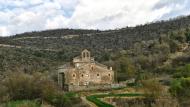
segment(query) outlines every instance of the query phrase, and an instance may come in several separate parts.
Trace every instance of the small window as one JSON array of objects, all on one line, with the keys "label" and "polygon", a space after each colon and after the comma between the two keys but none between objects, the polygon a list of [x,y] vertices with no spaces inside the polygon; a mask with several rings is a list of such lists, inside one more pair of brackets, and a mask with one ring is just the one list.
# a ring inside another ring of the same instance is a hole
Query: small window
[{"label": "small window", "polygon": [[111,76],[109,73],[108,76]]},{"label": "small window", "polygon": [[83,75],[82,73],[81,77],[85,76]]},{"label": "small window", "polygon": [[73,73],[73,77],[76,77],[75,73],[74,75]]},{"label": "small window", "polygon": [[96,75],[99,76],[99,74]]}]

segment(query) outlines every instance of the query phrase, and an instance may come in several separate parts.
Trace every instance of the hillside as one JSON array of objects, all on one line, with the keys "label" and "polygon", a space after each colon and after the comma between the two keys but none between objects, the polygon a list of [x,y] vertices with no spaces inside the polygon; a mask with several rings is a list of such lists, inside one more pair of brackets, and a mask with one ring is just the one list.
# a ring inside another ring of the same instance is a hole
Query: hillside
[{"label": "hillside", "polygon": [[[34,71],[29,68],[36,68],[33,70],[40,71],[49,70],[63,63],[71,60],[74,56],[78,55],[81,50],[85,48],[90,49],[97,60],[102,61],[106,63],[105,61],[110,60],[110,58],[114,59],[114,56],[118,57],[117,53],[124,51],[123,50],[127,51],[128,56],[131,56],[133,63],[140,63],[141,68],[147,69],[148,65],[141,64],[143,61],[139,62],[139,56],[145,55],[146,56],[154,55],[160,52],[162,53],[162,58],[160,58],[157,64],[160,66],[164,63],[163,61],[167,60],[167,55],[170,53],[164,53],[168,51],[172,52],[176,51],[176,47],[172,47],[178,42],[178,45],[182,45],[184,43],[189,41],[187,40],[183,41],[178,41],[178,38],[170,37],[171,40],[166,40],[166,36],[176,35],[179,36],[189,34],[190,22],[190,16],[186,16],[166,21],[162,21],[139,26],[135,27],[127,27],[122,29],[102,31],[96,30],[64,29],[50,30],[38,32],[31,32],[20,34],[15,35],[8,37],[0,37],[0,49],[1,71],[13,71],[17,69],[23,71]],[[162,46],[157,43],[162,39],[167,43]],[[166,51],[162,52],[164,47]],[[157,48],[155,44],[157,44]]]},{"label": "hillside", "polygon": [[183,17],[174,19],[167,21],[162,21],[144,25],[142,25],[135,27],[127,27],[122,29],[114,30],[101,31],[97,30],[83,30],[65,29],[51,30],[39,32],[35,32],[19,34],[9,37],[0,39],[0,44],[7,44],[19,46],[35,48],[42,49],[47,49],[58,50],[68,48],[73,48],[82,49],[86,48],[91,49],[96,51],[93,52],[98,52],[95,50],[102,51],[103,51],[107,49],[112,50],[116,50],[129,49],[133,44],[137,42],[150,40],[157,39],[159,38],[161,34],[166,34],[172,31],[179,30],[177,29],[189,28],[190,26],[190,16],[185,16],[187,17]]}]

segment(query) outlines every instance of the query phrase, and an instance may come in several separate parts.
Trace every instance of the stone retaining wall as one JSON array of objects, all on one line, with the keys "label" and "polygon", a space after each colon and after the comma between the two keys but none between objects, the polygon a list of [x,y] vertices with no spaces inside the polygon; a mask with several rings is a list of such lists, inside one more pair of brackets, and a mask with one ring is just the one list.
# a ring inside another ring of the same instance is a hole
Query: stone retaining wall
[{"label": "stone retaining wall", "polygon": [[97,90],[105,90],[115,88],[119,88],[126,87],[126,84],[121,83],[119,84],[111,84],[97,85],[84,85],[80,86],[76,85],[70,85],[65,88],[65,90],[70,91],[82,91]]}]

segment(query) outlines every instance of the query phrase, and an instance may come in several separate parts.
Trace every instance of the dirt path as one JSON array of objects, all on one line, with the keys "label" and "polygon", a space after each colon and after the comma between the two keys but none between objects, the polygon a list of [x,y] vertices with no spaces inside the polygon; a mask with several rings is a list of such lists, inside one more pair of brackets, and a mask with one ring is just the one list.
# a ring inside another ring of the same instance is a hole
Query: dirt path
[{"label": "dirt path", "polygon": [[84,103],[89,105],[89,107],[97,107],[95,104],[87,100],[85,96],[81,97],[81,98]]}]

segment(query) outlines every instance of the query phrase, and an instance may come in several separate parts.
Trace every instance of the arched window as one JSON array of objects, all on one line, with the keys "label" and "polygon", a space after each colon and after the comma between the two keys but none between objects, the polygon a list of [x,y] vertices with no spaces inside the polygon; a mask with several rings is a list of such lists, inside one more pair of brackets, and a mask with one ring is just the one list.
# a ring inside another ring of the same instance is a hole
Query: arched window
[{"label": "arched window", "polygon": [[75,74],[72,75],[74,79],[76,76]]},{"label": "arched window", "polygon": [[89,59],[90,57],[90,52],[89,51],[85,49],[85,50],[82,51],[81,56],[82,58],[87,59],[85,58]]},{"label": "arched window", "polygon": [[85,52],[83,52],[83,58],[85,58]]},{"label": "arched window", "polygon": [[89,57],[89,53],[87,51],[86,53],[86,57],[88,58]]},{"label": "arched window", "polygon": [[97,74],[97,78],[100,78],[100,74]]},{"label": "arched window", "polygon": [[84,77],[83,73],[81,76],[82,77]]},{"label": "arched window", "polygon": [[111,76],[109,73],[108,76]]}]

